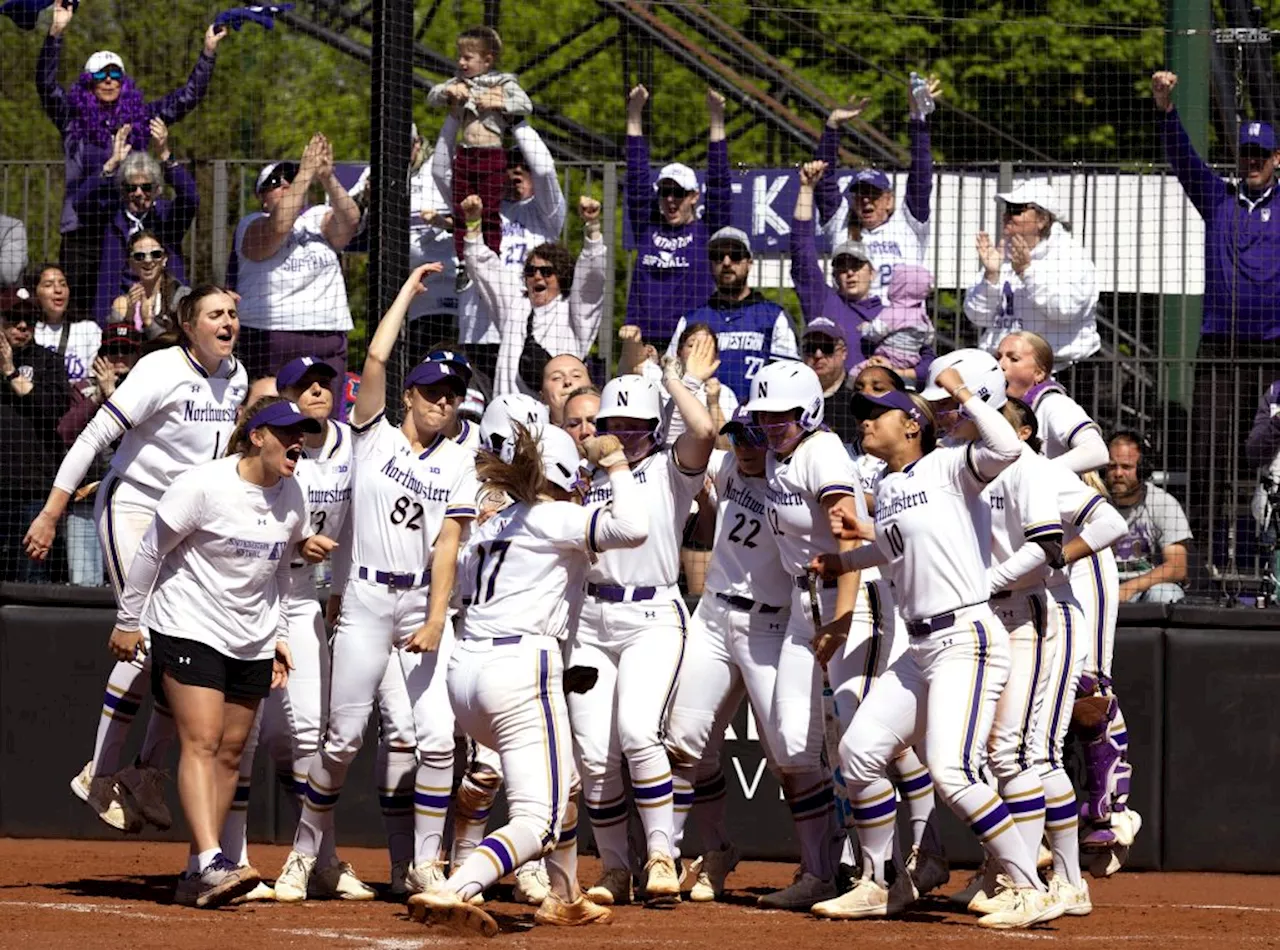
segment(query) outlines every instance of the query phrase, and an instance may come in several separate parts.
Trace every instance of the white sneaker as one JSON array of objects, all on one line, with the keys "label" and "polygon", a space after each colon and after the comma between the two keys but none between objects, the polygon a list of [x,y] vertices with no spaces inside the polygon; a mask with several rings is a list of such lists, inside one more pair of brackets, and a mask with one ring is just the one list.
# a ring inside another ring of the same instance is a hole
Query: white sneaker
[{"label": "white sneaker", "polygon": [[1013,880],[1009,876],[1001,874],[996,876],[994,885],[988,882],[974,897],[967,906],[970,912],[981,915],[985,915],[997,912],[1005,908],[1011,899],[1011,892],[1016,890]]},{"label": "white sneaker", "polygon": [[947,883],[950,876],[949,865],[945,857],[913,846],[905,866],[920,897]]},{"label": "white sneaker", "polygon": [[295,903],[306,901],[310,879],[316,865],[317,858],[294,850],[290,852],[274,886],[276,902]]},{"label": "white sneaker", "polygon": [[760,896],[757,902],[758,906],[771,909],[796,910],[807,910],[824,901],[829,901],[838,895],[834,880],[823,880],[808,872],[801,872],[793,884],[781,890]]},{"label": "white sneaker", "polygon": [[79,774],[72,779],[70,787],[75,796],[90,806],[101,821],[121,832],[138,833],[143,825],[140,817],[126,810],[118,785],[114,777],[109,776],[95,777],[92,771],[92,762],[87,762]]},{"label": "white sneaker", "polygon": [[409,862],[401,861],[391,863],[389,891],[390,895],[397,898],[406,898],[410,893],[407,882],[410,866]]},{"label": "white sneaker", "polygon": [[[411,894],[407,902],[411,919],[426,924],[443,924],[463,933],[492,937],[499,933],[498,925],[492,916],[481,907],[462,899],[459,895],[440,886],[436,886],[429,890]],[[418,867],[436,862],[422,862]]]},{"label": "white sneaker", "polygon": [[246,903],[275,901],[275,895],[273,887],[260,880],[251,890],[227,902],[231,905],[238,905]]},{"label": "white sneaker", "polygon": [[1142,826],[1141,815],[1132,809],[1112,813],[1112,829],[1116,837],[1117,844],[1126,848],[1132,846]]},{"label": "white sneaker", "polygon": [[540,860],[525,863],[516,869],[513,896],[515,902],[540,907],[550,892],[549,876]]},{"label": "white sneaker", "polygon": [[609,906],[625,904],[631,901],[632,895],[630,870],[623,868],[612,868],[604,870],[596,884],[587,890],[586,895],[593,903],[603,906]]},{"label": "white sneaker", "polygon": [[433,889],[439,888],[446,880],[444,865],[442,860],[415,862],[409,869],[406,878],[406,885],[410,894],[421,894]]},{"label": "white sneaker", "polygon": [[165,798],[166,774],[158,768],[129,766],[117,773],[116,778],[119,788],[132,799],[136,809],[147,822],[160,830],[168,830],[172,824],[172,817]]},{"label": "white sneaker", "polygon": [[1037,889],[1032,884],[1010,887],[1001,896],[1001,908],[981,917],[978,922],[980,926],[998,930],[1021,929],[1058,918],[1064,914],[1064,906],[1048,893]]},{"label": "white sneaker", "polygon": [[1052,867],[1053,861],[1053,853],[1046,843],[1042,840],[1038,848],[1037,859],[1037,870],[1043,871]]},{"label": "white sneaker", "polygon": [[690,900],[696,902],[708,902],[717,900],[724,893],[727,876],[736,868],[741,856],[736,848],[731,844],[720,850],[707,852],[696,863],[696,877],[690,892]]},{"label": "white sneaker", "polygon": [[643,893],[646,901],[678,901],[680,897],[680,884],[673,858],[668,854],[656,851],[651,852],[644,869],[644,882]]},{"label": "white sneaker", "polygon": [[310,891],[309,896],[313,897],[353,901],[364,901],[373,900],[377,894],[359,879],[349,863],[339,861],[322,868],[316,867],[309,880]]},{"label": "white sneaker", "polygon": [[1049,880],[1049,892],[1052,897],[1063,905],[1065,916],[1088,916],[1092,910],[1091,897],[1087,883],[1082,879],[1079,887],[1074,886],[1064,876],[1054,875]]},{"label": "white sneaker", "polygon": [[892,886],[887,888],[870,878],[858,879],[851,890],[833,899],[814,904],[810,911],[818,917],[830,919],[859,919],[897,915],[916,901],[917,894],[909,874],[900,873]]}]

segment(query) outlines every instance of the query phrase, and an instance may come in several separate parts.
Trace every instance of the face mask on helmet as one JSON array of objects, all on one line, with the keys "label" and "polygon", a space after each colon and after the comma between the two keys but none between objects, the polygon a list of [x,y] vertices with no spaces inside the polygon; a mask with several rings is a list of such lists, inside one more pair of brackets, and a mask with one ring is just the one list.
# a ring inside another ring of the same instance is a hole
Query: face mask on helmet
[{"label": "face mask on helmet", "polygon": [[597,419],[597,431],[601,434],[608,434],[617,437],[629,462],[636,462],[649,454],[658,442],[657,424],[655,419],[646,427],[638,426],[638,420],[622,418]]}]

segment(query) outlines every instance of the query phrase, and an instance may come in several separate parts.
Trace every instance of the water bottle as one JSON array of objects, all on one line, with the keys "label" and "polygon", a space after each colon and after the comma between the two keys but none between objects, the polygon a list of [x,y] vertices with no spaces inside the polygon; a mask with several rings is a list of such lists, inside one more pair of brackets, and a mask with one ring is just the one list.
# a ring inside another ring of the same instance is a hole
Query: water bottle
[{"label": "water bottle", "polygon": [[927,81],[917,73],[912,71],[909,78],[910,95],[913,105],[913,111],[916,116],[923,119],[935,111],[936,106],[933,96],[930,94]]}]

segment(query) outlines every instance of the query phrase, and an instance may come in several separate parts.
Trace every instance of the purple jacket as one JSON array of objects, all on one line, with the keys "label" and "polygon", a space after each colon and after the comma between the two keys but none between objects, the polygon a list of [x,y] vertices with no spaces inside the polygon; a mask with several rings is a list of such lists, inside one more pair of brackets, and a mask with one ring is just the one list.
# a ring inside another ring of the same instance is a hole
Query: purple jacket
[{"label": "purple jacket", "polygon": [[638,251],[628,299],[627,322],[640,326],[645,340],[669,341],[680,316],[704,304],[715,290],[707,254],[708,236],[731,223],[732,197],[727,142],[709,143],[704,214],[686,226],[672,227],[666,224],[660,213],[652,179],[647,142],[643,136],[627,136],[626,202],[631,238]]},{"label": "purple jacket", "polygon": [[1246,444],[1246,456],[1253,465],[1268,466],[1280,451],[1280,412],[1275,411],[1280,404],[1280,380],[1274,383],[1262,394]]},{"label": "purple jacket", "polygon": [[[126,252],[128,240],[135,225],[125,212],[117,178],[95,174],[81,181],[72,197],[77,214],[91,227],[94,221],[103,222],[100,241],[101,253],[94,301],[90,313],[102,326],[109,322],[112,302],[134,282],[128,264]],[[163,164],[165,182],[175,188],[175,199],[157,199],[142,221],[145,227],[155,232],[169,256],[167,270],[180,282],[185,282],[185,268],[181,252],[181,242],[196,217],[199,201],[195,179],[180,164]]]},{"label": "purple jacket", "polygon": [[1243,189],[1235,190],[1197,155],[1175,109],[1161,117],[1161,131],[1166,155],[1186,194],[1205,222],[1205,290],[1201,337],[1233,338],[1240,340],[1280,339],[1280,204],[1275,183],[1260,195],[1249,196]]},{"label": "purple jacket", "polygon": [[[72,106],[66,91],[57,82],[62,44],[62,37],[47,36],[41,48],[36,65],[35,85],[43,108],[64,138],[66,193],[59,230],[63,233],[77,230],[79,223],[73,204],[73,195],[81,179],[99,173],[111,154],[111,146],[85,141],[77,137],[67,137],[72,118]],[[169,127],[178,122],[193,110],[206,95],[216,60],[202,51],[185,85],[163,97],[146,104],[147,118],[160,117]]]},{"label": "purple jacket", "polygon": [[[917,222],[929,221],[933,169],[928,126],[925,120],[910,119],[908,125],[911,162],[906,183],[905,204]],[[840,131],[825,126],[814,158],[827,164],[828,172],[815,186],[815,208],[820,221],[830,221],[836,214],[845,198],[839,191],[834,173],[838,166]]]}]

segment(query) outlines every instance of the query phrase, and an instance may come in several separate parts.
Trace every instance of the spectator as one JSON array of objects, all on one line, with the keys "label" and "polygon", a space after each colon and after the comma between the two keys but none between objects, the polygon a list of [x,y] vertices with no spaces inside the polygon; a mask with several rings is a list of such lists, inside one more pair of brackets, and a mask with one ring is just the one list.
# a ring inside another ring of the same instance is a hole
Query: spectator
[{"label": "spectator", "polygon": [[[816,245],[813,216],[815,187],[825,176],[827,165],[822,162],[810,162],[802,167],[799,178],[800,186],[794,211],[791,241],[791,275],[806,323],[823,317],[839,325],[845,341],[845,368],[852,372],[866,359],[876,355],[876,347],[871,339],[863,340],[863,333],[881,313],[886,304],[872,290],[875,276],[870,253],[864,244],[853,239],[837,242],[832,255],[833,286],[828,284],[820,263]],[[924,380],[935,355],[931,337],[921,340],[917,361],[899,369],[904,378]],[[912,264],[912,274],[904,278],[909,287],[927,279],[928,272]]]},{"label": "spectator", "polygon": [[932,275],[925,268],[901,263],[894,268],[887,290],[888,304],[862,328],[863,349],[870,347],[873,355],[853,370],[854,374],[873,360],[879,365],[887,365],[906,378],[918,378],[917,368],[926,353],[932,354],[936,333],[927,311],[926,301],[933,285]]},{"label": "spectator", "polygon": [[596,434],[596,416],[600,406],[600,390],[593,385],[584,385],[570,392],[564,402],[561,427],[571,435],[580,447],[584,440]]},{"label": "spectator", "polygon": [[669,340],[679,317],[704,303],[715,289],[706,249],[707,237],[730,224],[732,198],[729,161],[724,122],[724,97],[709,88],[706,98],[710,121],[705,207],[698,213],[699,185],[691,167],[678,163],[666,164],[652,181],[647,142],[643,132],[643,110],[650,93],[640,84],[629,93],[626,124],[627,144],[626,207],[631,239],[638,251],[627,304],[628,322],[639,326],[645,340]]},{"label": "spectator", "polygon": [[88,376],[101,342],[101,330],[93,320],[76,319],[70,309],[70,291],[66,276],[58,265],[44,265],[34,276],[34,299],[37,309],[37,319],[34,325],[34,342],[58,355],[64,362],[66,378],[74,384]]},{"label": "spectator", "polygon": [[0,465],[0,580],[45,584],[60,576],[60,563],[30,561],[24,556],[23,541],[26,526],[41,510],[47,485],[56,473],[64,450],[57,433],[58,422],[68,405],[68,386],[63,361],[33,340],[40,310],[32,300],[21,300],[0,316],[0,445],[5,446]]},{"label": "spectator", "polygon": [[[873,272],[871,292],[887,301],[886,292],[893,269],[902,262],[919,266],[925,265],[929,234],[930,204],[933,171],[927,117],[942,89],[938,78],[930,76],[919,101],[909,86],[909,134],[911,162],[907,177],[904,207],[899,209],[892,182],[884,171],[868,167],[859,169],[841,197],[834,176],[817,182],[816,201],[823,228],[834,246],[851,239],[866,246]],[[852,97],[849,105],[830,112],[815,157],[829,169],[837,166],[841,125],[858,117],[868,104],[867,98],[855,103]]]},{"label": "spectator", "polygon": [[804,362],[815,372],[823,389],[824,399],[823,423],[838,435],[845,446],[854,446],[859,442],[860,426],[853,413],[852,401],[854,376],[847,371],[847,344],[843,327],[828,318],[820,317],[809,322],[802,337],[801,346]]},{"label": "spectator", "polygon": [[0,214],[0,288],[10,287],[18,284],[27,266],[28,244],[27,232],[24,223],[19,219]]},{"label": "spectator", "polygon": [[424,292],[413,299],[407,315],[409,351],[412,359],[418,360],[439,340],[458,340],[459,295],[453,283],[458,269],[453,247],[453,221],[448,205],[433,176],[434,153],[419,134],[415,124],[412,131],[412,140],[409,187],[410,195],[410,271],[427,262],[440,262],[443,268],[439,279],[428,281]]},{"label": "spectator", "polygon": [[148,340],[176,330],[177,324],[177,305],[191,290],[168,270],[169,257],[159,237],[151,230],[143,230],[131,235],[126,245],[126,255],[130,273],[135,282],[113,302],[111,310],[113,323],[129,322]]},{"label": "spectator", "polygon": [[568,354],[582,360],[594,342],[602,315],[606,282],[606,252],[600,229],[601,204],[583,195],[578,203],[586,240],[575,265],[568,249],[558,244],[544,244],[531,250],[524,265],[522,285],[487,245],[481,242],[482,200],[473,194],[465,199],[462,206],[467,221],[466,264],[488,309],[496,316],[501,340],[493,390],[494,397],[517,391],[530,395],[537,394],[550,356]]},{"label": "spectator", "polygon": [[[683,374],[683,368],[696,344],[705,338],[717,364],[721,366],[719,345],[715,334],[707,323],[699,321],[684,326],[676,341],[676,351],[663,357],[663,362],[675,360],[683,377],[684,384],[707,409],[717,434],[738,407],[739,401],[734,392],[713,375],[704,381],[691,374]],[[645,376],[661,387],[664,373],[655,348],[644,344],[638,326],[628,325],[619,329],[621,345],[618,375],[634,374]],[[685,430],[684,420],[668,394],[661,388],[659,393],[663,411],[663,445],[671,446]],[[726,451],[729,447],[728,435],[717,435],[716,447]]]},{"label": "spectator", "polygon": [[126,72],[121,56],[105,49],[92,54],[74,84],[66,91],[56,83],[62,48],[62,36],[74,14],[71,0],[55,0],[52,22],[36,64],[36,88],[45,111],[62,136],[65,155],[65,196],[60,227],[62,234],[61,262],[73,282],[73,300],[91,301],[100,252],[93,231],[80,231],[81,221],[72,200],[81,181],[99,170],[116,152],[115,135],[127,125],[128,144],[139,153],[146,150],[151,118],[159,118],[169,126],[183,120],[204,98],[213,74],[217,45],[228,34],[226,27],[210,26],[204,36],[203,50],[185,85],[160,99],[147,102]]},{"label": "spectator", "polygon": [[1052,346],[1056,371],[1095,354],[1101,346],[1096,324],[1098,294],[1095,267],[1086,249],[1070,235],[1066,219],[1067,210],[1050,184],[1042,181],[1025,181],[1009,192],[996,195],[1004,204],[1002,218],[1003,237],[997,245],[985,231],[977,234],[976,243],[981,269],[977,280],[965,296],[964,309],[970,321],[985,330],[978,346],[993,355],[1007,332],[1026,329],[1044,338]]},{"label": "spectator", "polygon": [[565,406],[569,395],[580,388],[593,385],[585,363],[580,358],[567,354],[562,354],[549,360],[544,366],[539,394],[541,401],[548,406],[550,421],[557,426],[563,426],[565,417]]},{"label": "spectator", "polygon": [[1128,524],[1127,535],[1115,544],[1114,550],[1120,578],[1119,598],[1121,602],[1176,603],[1184,598],[1183,582],[1187,579],[1188,544],[1192,537],[1187,517],[1175,497],[1145,479],[1143,457],[1146,448],[1145,439],[1136,433],[1123,431],[1113,435],[1108,443],[1109,461],[1106,470],[1106,482],[1114,505]]},{"label": "spectator", "polygon": [[[151,141],[154,154],[132,150],[126,129],[119,130],[115,140],[117,148],[98,174],[90,175],[78,185],[74,205],[84,221],[80,230],[94,232],[101,248],[91,314],[102,326],[110,321],[113,303],[120,294],[127,292],[135,277],[129,266],[128,249],[130,237],[144,230],[154,233],[165,251],[169,269],[180,282],[186,279],[181,244],[196,217],[199,201],[196,183],[188,171],[172,159],[167,128],[161,119],[151,119]],[[160,190],[166,184],[174,188],[175,199],[158,198]]]},{"label": "spectator", "polygon": [[[97,411],[125,378],[139,357],[143,334],[130,323],[111,323],[105,330],[102,343],[93,362],[91,375],[72,383],[70,389],[70,406],[57,425],[57,432],[65,448],[70,448]],[[102,586],[104,576],[102,554],[90,497],[108,471],[115,444],[100,452],[88,472],[86,486],[78,491],[67,513],[66,538],[70,584],[78,586]]]},{"label": "spectator", "polygon": [[465,30],[457,37],[458,75],[433,87],[427,95],[428,104],[437,107],[446,106],[460,128],[463,147],[453,154],[452,198],[455,220],[453,232],[455,254],[458,260],[464,260],[464,240],[468,230],[463,224],[462,202],[469,196],[478,195],[482,202],[481,228],[485,245],[496,255],[501,251],[500,203],[506,179],[506,155],[503,145],[503,134],[518,118],[532,114],[532,103],[513,74],[497,72],[494,68],[504,48],[498,32],[486,25]]},{"label": "spectator", "polygon": [[751,380],[761,366],[778,359],[797,359],[799,355],[791,319],[781,306],[767,299],[748,285],[753,262],[748,236],[738,228],[724,227],[715,232],[708,241],[707,252],[715,288],[707,301],[679,318],[667,351],[668,355],[675,355],[686,326],[704,322],[716,340],[721,363],[717,374],[723,384],[733,391],[739,404],[749,397]]},{"label": "spectator", "polygon": [[[557,242],[565,225],[567,206],[551,152],[535,129],[526,122],[521,122],[511,131],[518,149],[508,157],[506,189],[501,206],[502,241],[499,257],[504,265],[521,272],[529,251],[539,245]],[[469,284],[458,295],[458,341],[466,348],[478,370],[492,380],[496,371],[499,337],[496,321],[484,305],[474,284]],[[442,130],[433,161],[433,174],[440,194],[452,194],[452,157],[456,147],[456,133],[449,129],[457,121],[450,116]]]},{"label": "spectator", "polygon": [[[233,244],[239,261],[237,289],[240,295],[240,353],[251,378],[272,375],[283,365],[302,356],[317,356],[336,369],[336,380],[344,380],[348,333],[353,327],[339,254],[355,234],[360,220],[360,210],[334,174],[332,146],[319,132],[307,144],[300,163],[276,162],[263,167],[254,186],[263,211],[248,215],[238,223]],[[330,203],[306,208],[307,194],[313,181],[322,184]]]},{"label": "spectator", "polygon": [[1280,492],[1280,381],[1276,381],[1262,394],[1246,444],[1246,455],[1249,463],[1257,467],[1258,479],[1251,510],[1263,535],[1269,540],[1275,536],[1277,509],[1275,503]]}]

